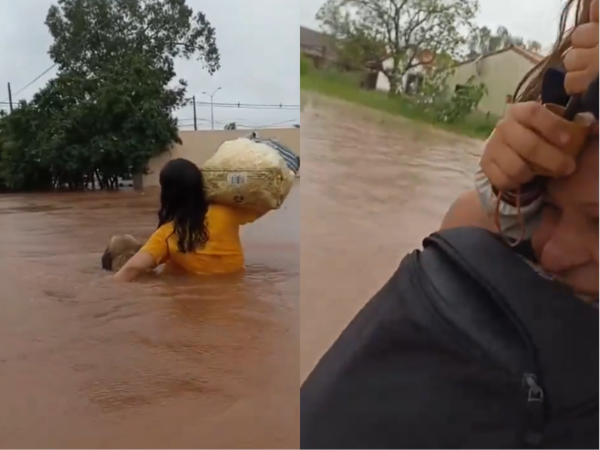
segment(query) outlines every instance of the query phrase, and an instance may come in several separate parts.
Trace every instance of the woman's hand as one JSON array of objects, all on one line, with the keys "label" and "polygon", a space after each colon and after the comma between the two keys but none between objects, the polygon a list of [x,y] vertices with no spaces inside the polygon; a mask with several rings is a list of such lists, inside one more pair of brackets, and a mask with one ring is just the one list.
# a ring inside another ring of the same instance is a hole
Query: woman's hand
[{"label": "woman's hand", "polygon": [[564,56],[563,63],[567,73],[565,80],[565,90],[570,94],[583,93],[591,83],[595,80],[599,72],[599,0],[592,0],[590,7],[590,13],[589,22],[576,27],[571,37],[571,47]]},{"label": "woman's hand", "polygon": [[575,160],[560,150],[567,147],[571,138],[570,130],[565,125],[565,121],[537,102],[526,102],[510,105],[504,118],[500,120],[492,134],[487,140],[480,164],[483,172],[495,188],[502,191],[512,190],[534,179],[534,168],[545,169],[551,176],[558,177],[567,176],[575,170]]}]

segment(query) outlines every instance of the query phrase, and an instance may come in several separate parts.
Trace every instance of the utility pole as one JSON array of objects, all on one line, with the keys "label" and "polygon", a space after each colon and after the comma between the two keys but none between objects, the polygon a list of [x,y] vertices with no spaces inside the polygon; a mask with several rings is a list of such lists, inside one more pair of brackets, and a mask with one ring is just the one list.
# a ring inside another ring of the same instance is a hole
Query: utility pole
[{"label": "utility pole", "polygon": [[196,97],[194,96],[192,97],[193,109],[193,116],[194,130],[197,131],[197,120],[196,101]]},{"label": "utility pole", "polygon": [[202,92],[203,95],[208,95],[210,98],[211,118],[211,129],[214,130],[214,103],[213,98],[214,100],[214,96],[220,89],[221,91],[221,87],[219,87],[216,89],[210,94],[206,92]]},{"label": "utility pole", "polygon": [[7,83],[8,89],[9,106],[9,110],[12,114],[13,111],[13,107],[12,94],[11,86],[10,82]]}]

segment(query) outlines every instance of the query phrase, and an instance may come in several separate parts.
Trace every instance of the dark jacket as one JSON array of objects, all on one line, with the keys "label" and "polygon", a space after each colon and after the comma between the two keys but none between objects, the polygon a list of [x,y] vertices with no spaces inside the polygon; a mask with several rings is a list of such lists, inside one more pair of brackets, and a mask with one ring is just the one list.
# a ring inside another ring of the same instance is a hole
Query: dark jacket
[{"label": "dark jacket", "polygon": [[477,229],[457,229],[435,234],[424,241],[424,251],[416,251],[405,258],[396,273],[355,318],[321,360],[301,388],[301,448],[544,448],[599,448],[598,408],[598,310],[593,306],[585,304],[565,288],[541,277],[522,259],[490,233]]}]

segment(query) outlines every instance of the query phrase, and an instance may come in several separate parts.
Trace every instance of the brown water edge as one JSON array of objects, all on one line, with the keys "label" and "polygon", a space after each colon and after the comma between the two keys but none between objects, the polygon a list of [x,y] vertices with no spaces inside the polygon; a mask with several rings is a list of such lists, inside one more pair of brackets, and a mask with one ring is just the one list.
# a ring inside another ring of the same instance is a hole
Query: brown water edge
[{"label": "brown water edge", "polygon": [[246,276],[219,279],[161,278],[152,277],[130,285],[108,283],[99,269],[101,254],[111,234],[129,232],[143,239],[149,236],[156,224],[157,192],[137,192],[0,196],[0,241],[2,268],[0,275],[0,447],[5,448],[295,448],[299,441],[298,361],[299,253],[299,186],[295,187],[284,207],[242,230],[248,266]]},{"label": "brown water edge", "polygon": [[474,141],[362,107],[306,93],[303,97],[302,128],[303,175],[302,203],[300,372],[302,381],[326,350],[361,307],[387,280],[396,269],[403,256],[419,246],[423,238],[437,229],[448,207],[459,194],[472,187],[473,174],[482,144]]}]

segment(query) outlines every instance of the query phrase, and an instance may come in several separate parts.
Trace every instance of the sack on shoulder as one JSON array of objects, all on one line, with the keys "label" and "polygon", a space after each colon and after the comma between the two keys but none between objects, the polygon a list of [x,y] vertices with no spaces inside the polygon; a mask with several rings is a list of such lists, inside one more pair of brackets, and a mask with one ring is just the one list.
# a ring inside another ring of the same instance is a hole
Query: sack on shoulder
[{"label": "sack on shoulder", "polygon": [[209,199],[214,202],[234,206],[244,206],[270,210],[280,208],[291,190],[300,166],[300,159],[295,153],[275,140],[259,138],[254,132],[247,137],[224,142],[210,159],[202,166],[202,170]]}]

